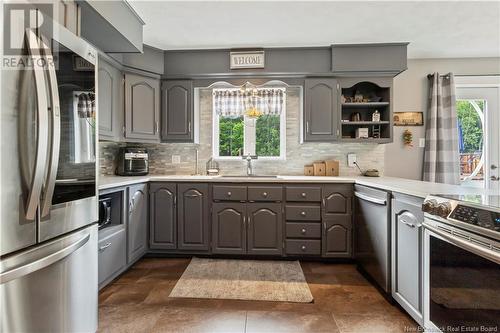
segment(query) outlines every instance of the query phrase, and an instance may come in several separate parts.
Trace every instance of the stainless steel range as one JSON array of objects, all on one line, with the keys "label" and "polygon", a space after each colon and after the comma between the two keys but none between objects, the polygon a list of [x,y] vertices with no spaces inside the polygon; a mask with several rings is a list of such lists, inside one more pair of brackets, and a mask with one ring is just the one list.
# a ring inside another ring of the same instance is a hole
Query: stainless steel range
[{"label": "stainless steel range", "polygon": [[500,196],[468,195],[449,196],[445,195],[435,195],[427,197],[423,205],[424,221],[424,325],[427,330],[434,332],[498,332],[500,328]]}]

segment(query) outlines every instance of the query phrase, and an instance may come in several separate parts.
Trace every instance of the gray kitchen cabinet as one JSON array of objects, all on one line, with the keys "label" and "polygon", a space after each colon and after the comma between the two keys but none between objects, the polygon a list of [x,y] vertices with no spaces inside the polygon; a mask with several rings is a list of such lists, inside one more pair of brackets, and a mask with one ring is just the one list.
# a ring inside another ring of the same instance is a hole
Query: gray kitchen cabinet
[{"label": "gray kitchen cabinet", "polygon": [[277,255],[281,255],[283,246],[283,236],[282,205],[279,203],[249,203],[247,206],[248,225],[247,236],[247,253],[252,254]]},{"label": "gray kitchen cabinet", "polygon": [[193,142],[194,138],[193,129],[193,99],[192,92],[193,90],[192,81],[186,80],[177,80],[175,81],[164,81],[162,84],[162,126],[161,136],[163,141],[178,142]]},{"label": "gray kitchen cabinet", "polygon": [[349,184],[336,184],[334,185],[326,185],[323,187],[322,214],[323,231],[322,238],[322,257],[352,257],[352,205],[353,187]]},{"label": "gray kitchen cabinet", "polygon": [[119,141],[122,135],[123,121],[123,73],[101,57],[100,56],[98,64],[98,84],[99,126],[99,140],[106,140]]},{"label": "gray kitchen cabinet", "polygon": [[126,240],[126,230],[122,225],[108,228],[99,231],[98,254],[98,279],[99,287],[101,288],[123,271],[126,267],[127,263]]},{"label": "gray kitchen cabinet", "polygon": [[141,257],[148,249],[148,205],[147,184],[137,184],[129,187],[129,200],[127,240],[127,246],[128,250],[127,263],[132,263]]},{"label": "gray kitchen cabinet", "polygon": [[150,185],[150,213],[150,247],[153,249],[177,249],[177,225],[176,184],[172,183],[154,183]]},{"label": "gray kitchen cabinet", "polygon": [[160,109],[159,105],[160,95],[160,87],[159,80],[154,78],[136,74],[129,73],[125,73],[125,137],[127,141],[158,142],[160,138],[159,131]]},{"label": "gray kitchen cabinet", "polygon": [[417,198],[395,193],[392,203],[392,296],[414,319],[418,324],[423,325],[423,232],[423,213],[421,209],[422,199]]},{"label": "gray kitchen cabinet", "polygon": [[208,184],[185,183],[187,184],[178,184],[178,250],[187,250],[208,251],[210,247],[209,200],[208,196],[209,192]]},{"label": "gray kitchen cabinet", "polygon": [[244,203],[230,202],[232,203],[213,203],[212,208],[212,252],[219,254],[246,254],[246,238],[247,234],[246,225],[246,204]]},{"label": "gray kitchen cabinet", "polygon": [[319,78],[315,79],[305,79],[304,98],[304,141],[336,141],[339,135],[338,124],[340,120],[339,115],[339,105],[338,92],[339,88],[337,80],[328,78]]},{"label": "gray kitchen cabinet", "polygon": [[78,3],[74,0],[58,0],[58,14],[59,16],[57,20],[59,24],[63,26],[67,29],[76,35],[80,35],[79,26],[80,16],[80,12]]}]

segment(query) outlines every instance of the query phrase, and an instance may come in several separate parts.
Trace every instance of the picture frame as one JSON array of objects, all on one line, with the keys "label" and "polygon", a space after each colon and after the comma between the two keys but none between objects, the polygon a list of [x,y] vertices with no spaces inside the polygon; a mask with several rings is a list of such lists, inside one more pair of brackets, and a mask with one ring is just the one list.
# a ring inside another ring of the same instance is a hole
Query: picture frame
[{"label": "picture frame", "polygon": [[423,126],[424,124],[423,116],[423,112],[394,112],[393,118],[394,126]]}]

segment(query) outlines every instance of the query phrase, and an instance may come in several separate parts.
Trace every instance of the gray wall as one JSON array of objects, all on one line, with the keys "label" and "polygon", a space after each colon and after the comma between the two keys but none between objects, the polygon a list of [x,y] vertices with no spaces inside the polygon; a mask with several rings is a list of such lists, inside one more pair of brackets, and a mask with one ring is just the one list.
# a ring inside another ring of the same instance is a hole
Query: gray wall
[{"label": "gray wall", "polygon": [[[289,88],[287,96],[287,122],[286,126],[287,154],[286,160],[274,161],[268,161],[258,160],[254,162],[254,169],[256,174],[276,174],[303,175],[303,165],[317,160],[332,159],[337,159],[341,161],[340,171],[341,175],[356,175],[360,173],[354,168],[347,167],[346,154],[352,151],[358,155],[358,163],[364,168],[376,168],[383,172],[385,145],[350,143],[346,144],[324,143],[315,143],[299,144],[299,128],[300,100],[298,88]],[[199,173],[205,173],[205,164],[212,154],[212,95],[210,89],[203,89],[200,93],[200,144],[174,143],[153,144],[141,145],[148,148],[150,152],[150,174],[194,174],[194,165],[195,149],[199,149],[200,163]],[[114,169],[113,160],[119,146],[125,144],[107,143],[102,142],[100,146],[101,174],[113,174]],[[236,161],[220,161],[221,172],[227,174],[244,174],[246,170],[246,162],[238,160]],[[181,155],[181,164],[171,164],[171,154]]]},{"label": "gray wall", "polygon": [[[496,74],[500,73],[500,58],[466,58],[462,59],[408,59],[408,70],[398,75],[394,80],[394,112],[413,111],[424,111],[424,125],[425,123],[425,115],[427,103],[427,74],[435,72],[445,73],[452,72],[456,75],[459,74],[472,74],[476,75],[485,74]],[[423,155],[424,149],[419,147],[419,138],[425,138],[425,126],[415,127],[396,127],[394,129],[394,142],[386,145],[385,164],[385,175],[420,180],[422,176]],[[413,132],[414,144],[412,148],[404,147],[402,137],[403,131],[408,128]]]}]

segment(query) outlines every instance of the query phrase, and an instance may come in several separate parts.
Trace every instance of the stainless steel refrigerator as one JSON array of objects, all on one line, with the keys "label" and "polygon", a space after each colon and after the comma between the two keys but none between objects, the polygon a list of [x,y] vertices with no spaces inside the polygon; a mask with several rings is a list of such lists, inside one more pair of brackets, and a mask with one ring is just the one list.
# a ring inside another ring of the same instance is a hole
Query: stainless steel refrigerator
[{"label": "stainless steel refrigerator", "polygon": [[[97,53],[94,48],[77,36],[38,13],[35,17],[41,20],[35,29],[25,29],[22,23],[12,21],[9,26],[11,38],[19,38],[22,43],[18,56],[34,63],[16,69],[3,67],[2,71],[1,140],[0,303],[0,332],[93,332],[97,330],[98,287],[97,274],[97,245],[96,130],[96,71]],[[4,58],[17,56],[3,53]]]}]

